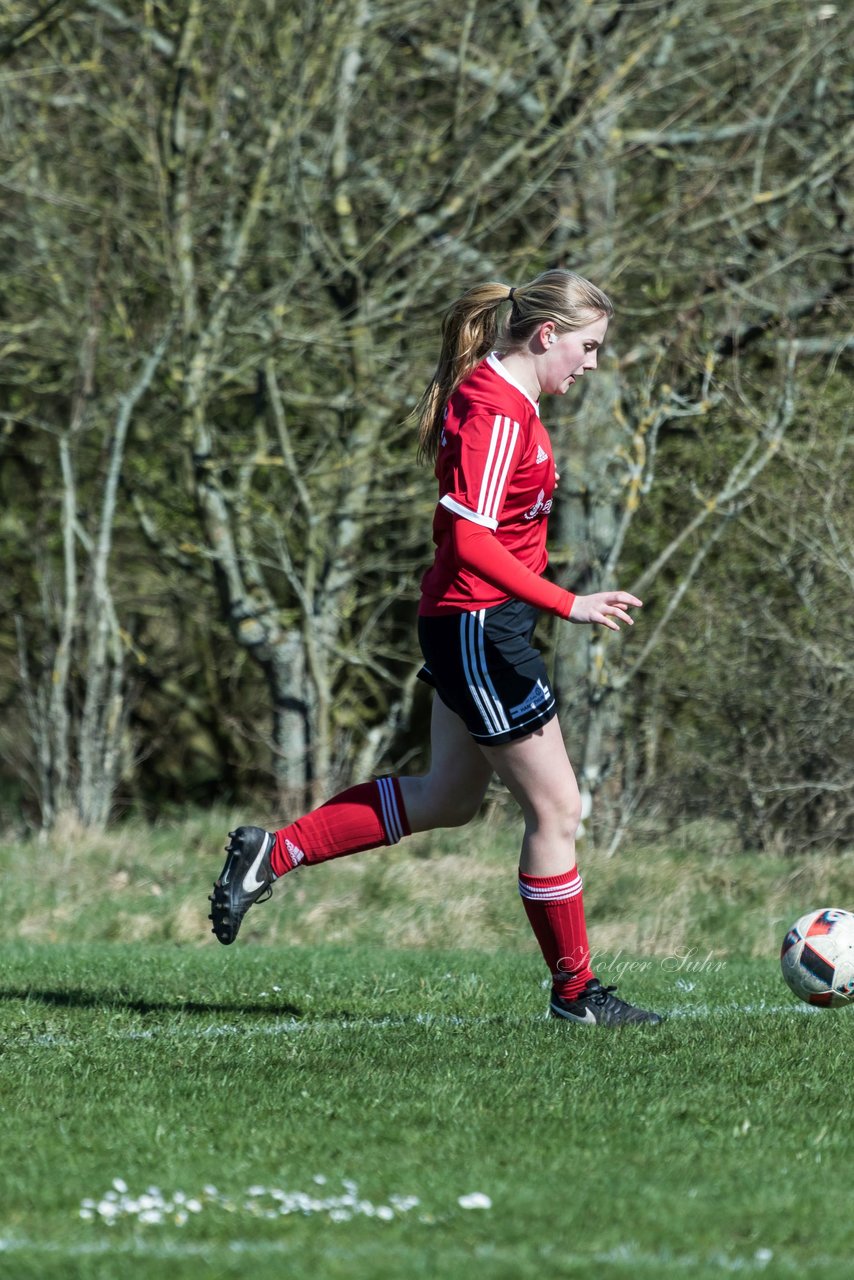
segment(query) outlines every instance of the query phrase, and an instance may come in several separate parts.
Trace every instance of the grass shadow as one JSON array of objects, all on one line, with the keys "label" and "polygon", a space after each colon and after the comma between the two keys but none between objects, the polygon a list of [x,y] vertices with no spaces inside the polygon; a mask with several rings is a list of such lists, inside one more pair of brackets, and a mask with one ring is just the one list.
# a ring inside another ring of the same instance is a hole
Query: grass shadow
[{"label": "grass shadow", "polygon": [[303,1009],[286,1001],[252,1002],[223,1002],[174,999],[154,1001],[136,998],[114,992],[94,992],[78,989],[47,990],[27,988],[19,990],[0,989],[0,1001],[14,1001],[35,1002],[52,1008],[101,1009],[120,1009],[142,1015],[171,1013],[208,1014],[262,1014],[277,1018],[285,1015],[297,1018],[303,1016]]}]

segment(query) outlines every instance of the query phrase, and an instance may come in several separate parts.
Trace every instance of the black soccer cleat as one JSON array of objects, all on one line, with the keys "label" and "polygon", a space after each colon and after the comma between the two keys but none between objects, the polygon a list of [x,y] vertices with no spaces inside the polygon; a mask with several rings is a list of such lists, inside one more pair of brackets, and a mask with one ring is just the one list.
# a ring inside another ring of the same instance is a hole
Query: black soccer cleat
[{"label": "black soccer cleat", "polygon": [[212,922],[212,931],[223,945],[229,945],[235,940],[243,918],[250,906],[271,897],[274,878],[270,863],[270,855],[274,841],[273,835],[262,828],[251,826],[242,826],[229,833],[230,842],[226,849],[228,855],[219,878],[213,886],[213,893],[208,897],[213,906],[209,918]]},{"label": "black soccer cleat", "polygon": [[566,999],[552,992],[549,1008],[549,1016],[579,1024],[614,1026],[634,1024],[658,1025],[662,1020],[661,1015],[635,1007],[612,994],[616,987],[603,987],[597,978],[591,978],[580,995],[573,999]]}]

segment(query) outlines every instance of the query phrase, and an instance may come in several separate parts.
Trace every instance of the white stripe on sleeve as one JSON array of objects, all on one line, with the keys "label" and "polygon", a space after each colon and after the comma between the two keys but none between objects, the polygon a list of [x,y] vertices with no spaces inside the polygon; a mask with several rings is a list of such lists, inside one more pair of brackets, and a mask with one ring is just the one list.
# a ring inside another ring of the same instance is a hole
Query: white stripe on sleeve
[{"label": "white stripe on sleeve", "polygon": [[491,520],[497,521],[503,500],[505,488],[515,445],[520,429],[519,424],[506,417],[496,414],[478,501],[478,512]]},{"label": "white stripe on sleeve", "polygon": [[493,483],[493,495],[491,508],[488,512],[496,521],[503,502],[508,476],[516,441],[519,431],[519,424],[505,418],[505,447],[503,452],[500,472]]},{"label": "white stripe on sleeve", "polygon": [[440,499],[439,504],[454,514],[469,520],[474,523],[488,528],[493,531],[497,530],[498,524],[497,520],[491,519],[468,508],[449,495],[445,495]]}]

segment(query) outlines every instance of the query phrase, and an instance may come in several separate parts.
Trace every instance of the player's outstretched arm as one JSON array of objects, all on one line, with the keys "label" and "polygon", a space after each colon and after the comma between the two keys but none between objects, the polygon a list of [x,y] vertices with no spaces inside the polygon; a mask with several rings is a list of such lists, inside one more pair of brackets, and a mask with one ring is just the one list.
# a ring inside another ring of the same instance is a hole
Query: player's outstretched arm
[{"label": "player's outstretched arm", "polygon": [[621,620],[629,625],[633,625],[634,621],[627,610],[633,607],[642,607],[642,601],[624,591],[608,591],[585,595],[576,595],[569,614],[569,620],[574,623],[597,623],[616,631],[621,629],[617,619]]},{"label": "player's outstretched arm", "polygon": [[516,556],[501,544],[490,529],[458,516],[453,522],[452,535],[458,565],[469,569],[510,597],[527,602],[538,608],[548,610],[563,618],[568,618],[575,598],[573,594],[534,573],[519,561]]}]

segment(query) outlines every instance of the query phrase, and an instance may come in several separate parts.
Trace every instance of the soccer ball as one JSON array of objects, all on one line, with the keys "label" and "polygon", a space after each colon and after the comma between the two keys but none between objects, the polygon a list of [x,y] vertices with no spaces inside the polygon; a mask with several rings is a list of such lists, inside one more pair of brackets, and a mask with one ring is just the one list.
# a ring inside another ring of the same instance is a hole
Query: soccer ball
[{"label": "soccer ball", "polygon": [[787,932],[781,948],[781,966],[783,977],[796,996],[809,1004],[824,1007],[839,1007],[854,1002],[854,914],[841,909],[824,908],[802,915]]}]

